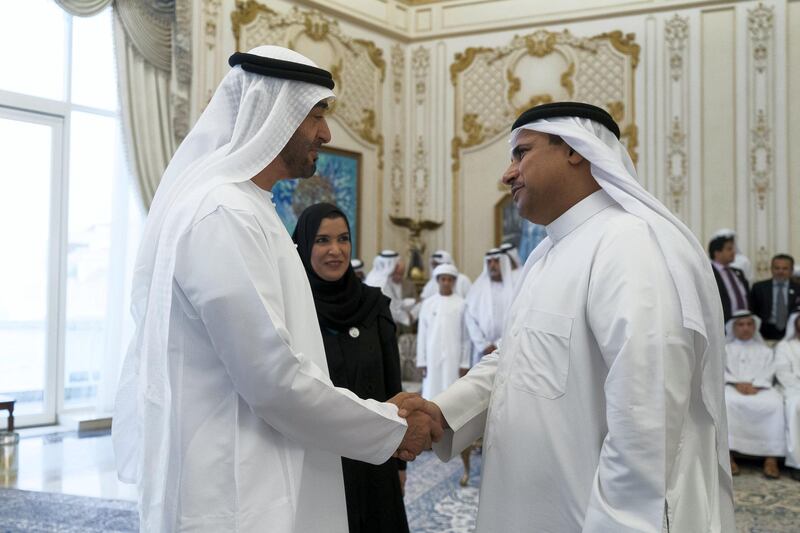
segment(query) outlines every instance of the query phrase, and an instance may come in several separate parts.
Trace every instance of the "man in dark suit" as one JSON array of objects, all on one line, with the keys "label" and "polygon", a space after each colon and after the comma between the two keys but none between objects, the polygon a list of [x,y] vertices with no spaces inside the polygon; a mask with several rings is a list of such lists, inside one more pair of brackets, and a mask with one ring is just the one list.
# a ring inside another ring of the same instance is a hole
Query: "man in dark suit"
[{"label": "man in dark suit", "polygon": [[737,311],[750,309],[749,302],[749,285],[742,271],[729,265],[735,258],[735,247],[733,237],[726,235],[713,238],[709,244],[709,255],[711,259],[714,274],[722,303],[724,319],[725,323]]},{"label": "man in dark suit", "polygon": [[762,321],[760,332],[765,339],[776,340],[782,339],[784,335],[789,312],[800,304],[800,285],[791,282],[794,265],[794,260],[792,256],[785,254],[778,254],[772,258],[771,267],[772,278],[755,283],[750,294],[752,310]]}]

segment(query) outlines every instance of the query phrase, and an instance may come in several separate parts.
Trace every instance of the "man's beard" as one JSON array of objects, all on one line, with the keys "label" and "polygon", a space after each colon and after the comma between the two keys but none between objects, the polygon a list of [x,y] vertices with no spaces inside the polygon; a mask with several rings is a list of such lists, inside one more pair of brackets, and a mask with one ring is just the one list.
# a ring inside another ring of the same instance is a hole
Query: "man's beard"
[{"label": "man's beard", "polygon": [[286,165],[289,171],[291,178],[308,178],[314,175],[316,171],[316,161],[308,161],[309,153],[314,149],[320,148],[314,143],[303,138],[299,131],[295,131],[279,155]]}]

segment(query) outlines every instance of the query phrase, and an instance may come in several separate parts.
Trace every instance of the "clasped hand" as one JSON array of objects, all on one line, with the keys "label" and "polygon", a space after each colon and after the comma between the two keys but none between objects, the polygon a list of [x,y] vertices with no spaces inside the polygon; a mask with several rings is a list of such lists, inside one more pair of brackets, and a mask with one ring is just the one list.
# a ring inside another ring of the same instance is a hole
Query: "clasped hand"
[{"label": "clasped hand", "polygon": [[437,442],[442,438],[446,423],[438,406],[432,402],[426,400],[417,394],[402,392],[387,401],[398,407],[398,415],[406,419],[408,428],[395,456],[405,461],[412,461],[424,450],[430,449],[432,442]]}]

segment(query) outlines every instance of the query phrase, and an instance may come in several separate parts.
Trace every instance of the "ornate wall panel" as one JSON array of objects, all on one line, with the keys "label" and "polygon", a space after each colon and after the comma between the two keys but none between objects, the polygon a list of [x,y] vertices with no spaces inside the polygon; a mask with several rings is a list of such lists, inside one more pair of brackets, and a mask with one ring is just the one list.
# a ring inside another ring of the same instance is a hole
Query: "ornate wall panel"
[{"label": "ornate wall panel", "polygon": [[391,199],[391,213],[396,216],[400,214],[402,207],[402,197],[405,181],[405,170],[403,150],[403,146],[400,134],[395,134],[394,145],[392,152],[391,182],[390,180],[392,190]]},{"label": "ornate wall panel", "polygon": [[748,126],[747,153],[747,174],[751,200],[750,232],[756,244],[754,267],[757,278],[769,277],[769,259],[775,249],[775,223],[774,210],[775,160],[774,109],[775,47],[774,39],[775,25],[774,7],[760,4],[747,10],[748,54],[747,82],[748,90],[747,121]]},{"label": "ornate wall panel", "polygon": [[411,189],[416,218],[421,221],[424,217],[430,194],[430,171],[429,144],[434,136],[433,125],[430,119],[432,106],[430,86],[431,68],[431,50],[425,46],[418,46],[410,51],[411,57],[411,74],[413,82],[413,103],[414,107],[413,120],[413,165]]},{"label": "ornate wall panel", "polygon": [[665,156],[665,167],[667,206],[685,222],[689,218],[687,197],[689,192],[689,139],[687,122],[689,117],[689,56],[688,51],[689,19],[676,14],[666,22],[664,29],[666,63],[669,73],[665,80],[666,101]]},{"label": "ornate wall panel", "polygon": [[496,142],[499,136],[507,134],[509,126],[522,111],[537,104],[566,99],[591,103],[606,108],[620,125],[623,140],[633,160],[637,162],[638,132],[635,120],[634,76],[639,60],[640,46],[634,42],[634,35],[616,31],[585,38],[576,37],[566,30],[559,33],[540,30],[524,36],[515,36],[509,45],[498,47],[471,47],[455,55],[455,60],[450,67],[450,76],[454,91],[455,134],[451,143],[453,183],[453,252],[459,257],[461,214],[459,183],[469,180],[461,165],[462,149],[476,148]]}]

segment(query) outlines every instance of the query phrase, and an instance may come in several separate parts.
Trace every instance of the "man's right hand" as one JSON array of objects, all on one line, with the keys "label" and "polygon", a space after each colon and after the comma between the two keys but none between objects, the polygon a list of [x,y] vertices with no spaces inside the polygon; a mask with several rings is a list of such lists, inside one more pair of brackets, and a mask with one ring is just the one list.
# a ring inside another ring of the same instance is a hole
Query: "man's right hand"
[{"label": "man's right hand", "polygon": [[747,395],[753,395],[758,392],[758,388],[755,387],[750,383],[745,382],[735,383],[735,388],[740,394]]},{"label": "man's right hand", "polygon": [[497,348],[494,344],[489,344],[491,345],[486,346],[483,351],[482,354],[483,356],[488,355],[494,352]]},{"label": "man's right hand", "polygon": [[439,408],[432,402],[426,400],[417,394],[402,392],[387,401],[398,406],[398,414],[406,419],[408,428],[399,448],[395,455],[402,460],[412,461],[424,450],[430,448],[432,442],[438,442],[442,437],[446,424]]}]

